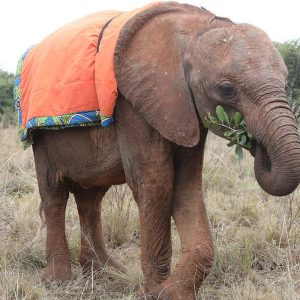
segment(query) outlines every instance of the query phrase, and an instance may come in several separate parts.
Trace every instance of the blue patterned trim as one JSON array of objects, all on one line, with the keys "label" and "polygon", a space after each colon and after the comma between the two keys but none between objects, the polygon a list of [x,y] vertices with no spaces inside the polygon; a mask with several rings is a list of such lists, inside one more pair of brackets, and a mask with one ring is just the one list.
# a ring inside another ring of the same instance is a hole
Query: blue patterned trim
[{"label": "blue patterned trim", "polygon": [[36,117],[29,120],[26,125],[24,129],[20,129],[21,141],[25,143],[28,148],[32,143],[31,130],[40,128],[45,129],[52,129],[56,130],[60,129],[73,127],[94,126],[99,126],[106,127],[113,123],[113,118],[102,115],[100,113],[97,109],[96,111],[89,111],[81,112],[77,113],[67,114],[56,116]]},{"label": "blue patterned trim", "polygon": [[20,89],[21,81],[21,75],[24,63],[24,61],[27,55],[32,48],[31,46],[30,48],[26,50],[26,51],[21,57],[18,62],[16,72],[16,77],[13,91],[14,97],[14,103],[15,109],[17,113],[17,118],[19,126],[23,125],[22,124],[22,120],[21,101],[21,87]]},{"label": "blue patterned trim", "polygon": [[101,115],[101,126],[103,127],[107,127],[113,123],[113,119],[112,117],[108,117],[103,115]]}]

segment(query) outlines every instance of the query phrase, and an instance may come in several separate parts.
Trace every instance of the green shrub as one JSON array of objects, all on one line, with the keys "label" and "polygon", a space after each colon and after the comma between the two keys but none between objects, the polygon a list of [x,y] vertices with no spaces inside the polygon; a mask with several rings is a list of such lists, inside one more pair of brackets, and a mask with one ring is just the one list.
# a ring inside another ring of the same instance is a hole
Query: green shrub
[{"label": "green shrub", "polygon": [[14,104],[13,89],[15,77],[14,74],[9,73],[2,70],[0,70],[0,120],[2,127],[6,128],[7,127],[12,124],[16,124],[16,117],[14,111]]}]

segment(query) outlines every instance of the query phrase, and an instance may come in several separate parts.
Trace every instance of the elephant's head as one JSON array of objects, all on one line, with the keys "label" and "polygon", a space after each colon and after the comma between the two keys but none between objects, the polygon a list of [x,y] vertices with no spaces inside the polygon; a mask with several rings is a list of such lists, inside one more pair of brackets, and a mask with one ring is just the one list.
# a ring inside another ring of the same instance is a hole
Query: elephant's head
[{"label": "elephant's head", "polygon": [[[238,111],[243,115],[248,129],[253,135],[255,142],[255,173],[257,180],[263,189],[273,195],[285,195],[291,192],[297,187],[300,177],[300,142],[296,124],[286,98],[285,87],[287,71],[283,61],[273,44],[264,32],[253,26],[245,24],[235,24],[225,19],[217,18],[208,11],[190,6],[169,2],[151,9],[137,16],[128,22],[121,33],[115,57],[115,66],[119,90],[145,118],[148,122],[166,138],[182,146],[193,146],[198,143],[200,128],[209,112],[213,113],[217,105],[222,105],[228,113]],[[215,133],[222,136],[221,132],[215,130]]]}]

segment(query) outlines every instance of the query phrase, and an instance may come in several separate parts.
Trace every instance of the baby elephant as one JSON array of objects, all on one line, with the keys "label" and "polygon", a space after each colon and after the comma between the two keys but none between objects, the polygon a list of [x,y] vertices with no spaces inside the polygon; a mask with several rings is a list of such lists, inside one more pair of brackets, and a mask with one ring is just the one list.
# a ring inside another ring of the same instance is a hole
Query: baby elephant
[{"label": "baby elephant", "polygon": [[[294,117],[289,107],[285,90],[287,71],[283,61],[272,42],[262,30],[247,24],[236,24],[225,18],[220,18],[205,9],[174,2],[163,2],[150,5],[132,13],[113,12],[105,20],[100,36],[91,34],[86,40],[93,41],[89,47],[72,37],[72,43],[78,43],[78,53],[70,53],[69,40],[58,39],[54,33],[30,51],[24,61],[24,72],[30,72],[28,61],[33,61],[39,66],[25,84],[25,75],[21,79],[21,93],[28,91],[34,85],[41,84],[41,90],[34,90],[31,98],[46,101],[42,106],[31,102],[28,111],[37,108],[42,111],[25,124],[23,134],[31,136],[43,212],[47,231],[45,277],[55,280],[71,279],[71,267],[65,232],[65,212],[69,191],[74,194],[79,214],[82,234],[81,242],[80,263],[85,269],[100,268],[104,263],[123,271],[125,269],[106,252],[101,225],[101,201],[107,190],[113,185],[127,183],[132,191],[139,210],[141,238],[141,261],[144,278],[144,292],[149,299],[194,299],[200,286],[212,267],[214,254],[212,236],[202,194],[202,172],[204,148],[207,132],[204,122],[209,113],[213,114],[220,104],[228,114],[240,112],[253,139],[253,149],[255,176],[262,189],[273,195],[280,196],[289,194],[298,186],[300,174],[300,142]],[[83,106],[90,99],[80,96],[102,92],[107,90],[116,96],[113,117],[102,110],[103,99],[96,99],[93,107]],[[173,217],[181,240],[182,254],[174,270],[170,273],[171,253],[171,217]],[[108,75],[100,74],[94,64],[78,58],[79,51],[87,50],[91,57],[101,54],[110,66]],[[98,18],[104,19],[101,13],[81,19],[80,24],[88,26]],[[107,116],[113,123],[106,128],[98,126]],[[117,23],[122,25],[116,36],[108,34]],[[89,65],[90,82],[84,78],[84,65]],[[22,120],[27,117],[23,111],[29,102],[21,101]],[[50,73],[58,82],[44,80],[39,82],[40,78],[48,78]],[[212,128],[214,133],[224,138],[223,132],[218,128]],[[75,22],[71,24],[80,32],[87,32]],[[52,46],[51,51],[45,48],[47,40]],[[68,110],[67,103],[73,104],[72,113]],[[38,56],[33,53],[39,49],[44,49]],[[63,66],[64,59],[69,59],[69,65]],[[100,84],[101,78],[106,80],[108,84]],[[47,114],[47,109],[52,109],[51,114]],[[61,130],[48,130],[53,127]],[[61,62],[63,67],[56,67]],[[69,76],[73,79],[64,81]]]}]

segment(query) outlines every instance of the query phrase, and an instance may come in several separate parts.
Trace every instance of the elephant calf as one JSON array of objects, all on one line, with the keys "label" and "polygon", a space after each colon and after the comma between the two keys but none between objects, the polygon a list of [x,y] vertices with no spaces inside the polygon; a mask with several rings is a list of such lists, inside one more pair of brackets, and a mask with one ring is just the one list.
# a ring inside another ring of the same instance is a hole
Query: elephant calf
[{"label": "elephant calf", "polygon": [[[127,21],[120,32],[114,53],[114,70],[118,87],[118,96],[114,112],[114,123],[105,129],[97,126],[68,128],[61,130],[32,130],[33,148],[41,200],[41,207],[44,213],[47,232],[46,250],[47,264],[45,271],[46,276],[56,280],[71,279],[71,265],[65,233],[65,212],[69,191],[74,194],[79,214],[82,234],[81,243],[80,264],[88,270],[93,263],[95,268],[101,268],[100,262],[122,270],[122,266],[109,256],[105,248],[101,225],[101,201],[107,190],[113,185],[127,183],[132,191],[139,210],[141,237],[141,261],[144,278],[144,289],[147,296],[162,299],[194,299],[199,288],[212,266],[214,254],[212,236],[202,194],[202,171],[204,150],[207,131],[203,123],[209,113],[214,113],[217,105],[223,106],[228,113],[240,112],[245,120],[247,128],[253,136],[255,147],[253,152],[255,173],[258,182],[267,193],[280,196],[290,194],[298,186],[300,173],[300,142],[294,117],[289,107],[285,90],[287,71],[282,59],[271,41],[262,30],[247,24],[236,24],[227,19],[217,17],[205,9],[174,2],[163,2],[141,11]],[[182,254],[173,272],[170,272],[171,254],[171,217],[173,217],[181,240]],[[213,132],[223,137],[223,131],[214,127]],[[58,77],[65,70],[57,70]]]}]

